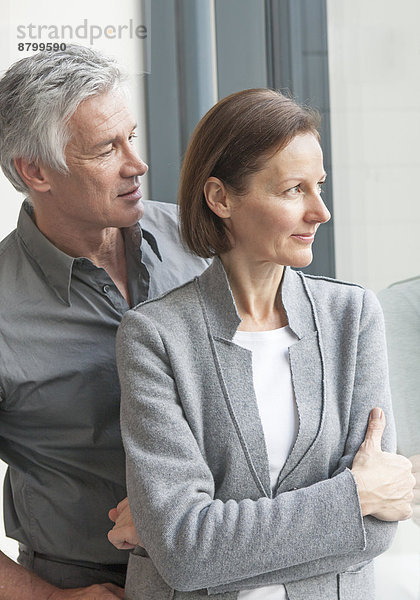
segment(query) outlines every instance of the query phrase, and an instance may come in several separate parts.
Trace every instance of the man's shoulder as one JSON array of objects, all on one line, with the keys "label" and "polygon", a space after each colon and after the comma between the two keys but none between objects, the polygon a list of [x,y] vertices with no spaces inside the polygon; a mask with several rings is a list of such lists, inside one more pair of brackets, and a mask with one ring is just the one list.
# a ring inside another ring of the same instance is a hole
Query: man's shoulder
[{"label": "man's shoulder", "polygon": [[17,242],[17,230],[15,229],[7,235],[4,239],[0,241],[0,257],[2,257],[6,255],[10,250],[10,248],[16,246]]},{"label": "man's shoulder", "polygon": [[[155,297],[170,289],[178,286],[198,275],[207,267],[210,261],[200,257],[190,252],[187,247],[183,244],[179,234],[178,221],[178,209],[176,205],[152,201],[145,201],[145,213],[140,222],[145,242],[143,257],[150,271],[151,279],[149,297]],[[149,245],[154,252],[148,251]]]},{"label": "man's shoulder", "polygon": [[143,202],[145,209],[144,214],[140,222],[141,227],[153,233],[157,230],[163,232],[167,232],[169,227],[170,228],[178,229],[178,206],[175,204],[157,201],[145,200]]},{"label": "man's shoulder", "polygon": [[13,319],[17,314],[20,304],[17,300],[22,296],[23,291],[27,289],[30,284],[27,277],[27,260],[21,248],[16,230],[14,230],[3,239],[0,243],[0,304],[2,308],[0,312],[0,322],[2,325],[5,319]]},{"label": "man's shoulder", "polygon": [[20,251],[16,230],[14,230],[3,239],[0,243],[0,278],[7,277],[14,271],[16,276],[17,273],[16,269],[19,261]]}]

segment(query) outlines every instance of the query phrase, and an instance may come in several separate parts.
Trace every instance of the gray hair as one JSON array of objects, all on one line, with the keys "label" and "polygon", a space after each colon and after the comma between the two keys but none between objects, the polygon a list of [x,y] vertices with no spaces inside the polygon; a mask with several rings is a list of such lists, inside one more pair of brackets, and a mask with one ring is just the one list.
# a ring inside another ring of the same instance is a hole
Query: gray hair
[{"label": "gray hair", "polygon": [[14,63],[0,80],[0,164],[5,175],[17,190],[26,194],[30,191],[19,175],[14,164],[14,158],[22,158],[51,167],[62,173],[69,172],[65,158],[65,148],[71,137],[68,121],[83,100],[121,87],[124,92],[126,77],[112,58],[107,57],[95,50],[77,45],[69,45],[66,50],[54,52],[43,51]]}]

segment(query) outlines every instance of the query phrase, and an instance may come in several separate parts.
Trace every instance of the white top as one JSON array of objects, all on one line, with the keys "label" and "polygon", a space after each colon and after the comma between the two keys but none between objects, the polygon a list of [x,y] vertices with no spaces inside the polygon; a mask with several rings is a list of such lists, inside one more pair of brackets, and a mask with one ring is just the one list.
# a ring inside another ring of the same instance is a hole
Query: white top
[{"label": "white top", "polygon": [[[234,343],[252,351],[253,383],[265,439],[269,463],[271,487],[275,488],[279,475],[296,439],[298,426],[298,417],[292,382],[288,349],[298,338],[287,326],[276,330],[252,332],[244,331],[237,331],[233,339]],[[286,590],[283,585],[273,585],[239,593],[238,600],[287,600]]]}]

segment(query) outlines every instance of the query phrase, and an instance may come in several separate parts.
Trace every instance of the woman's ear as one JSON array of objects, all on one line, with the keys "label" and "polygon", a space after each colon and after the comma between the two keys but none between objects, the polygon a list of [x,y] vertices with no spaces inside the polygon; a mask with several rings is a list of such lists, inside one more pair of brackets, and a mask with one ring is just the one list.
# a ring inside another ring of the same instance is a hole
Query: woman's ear
[{"label": "woman's ear", "polygon": [[221,180],[215,177],[209,177],[204,186],[204,195],[208,206],[216,215],[223,219],[229,218],[231,215],[231,202],[225,186]]},{"label": "woman's ear", "polygon": [[29,189],[39,192],[48,192],[51,188],[46,171],[43,167],[38,165],[34,162],[23,158],[16,158],[14,162],[15,167],[20,176]]}]

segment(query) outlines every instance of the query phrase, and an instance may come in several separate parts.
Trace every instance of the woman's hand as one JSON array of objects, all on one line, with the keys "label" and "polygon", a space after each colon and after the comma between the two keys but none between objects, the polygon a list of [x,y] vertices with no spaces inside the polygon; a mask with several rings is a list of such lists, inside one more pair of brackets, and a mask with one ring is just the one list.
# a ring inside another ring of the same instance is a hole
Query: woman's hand
[{"label": "woman's hand", "polygon": [[127,497],[125,498],[114,508],[109,511],[108,515],[111,521],[115,523],[113,528],[108,533],[108,539],[117,549],[124,550],[132,549],[137,545],[142,545],[134,525]]},{"label": "woman's hand", "polygon": [[396,521],[409,519],[413,512],[411,505],[414,496],[413,491],[416,481],[412,473],[412,464],[408,459],[400,455],[381,451],[381,441],[386,422],[384,413],[381,409],[375,408],[371,411],[365,439],[355,456],[351,470],[356,482],[363,516],[370,515],[385,521]]}]

